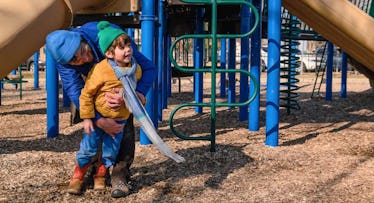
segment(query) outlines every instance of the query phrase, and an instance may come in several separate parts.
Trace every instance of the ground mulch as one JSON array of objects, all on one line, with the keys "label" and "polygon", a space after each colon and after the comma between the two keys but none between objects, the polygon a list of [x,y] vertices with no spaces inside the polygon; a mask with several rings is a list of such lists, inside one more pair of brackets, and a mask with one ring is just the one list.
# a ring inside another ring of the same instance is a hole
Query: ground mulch
[{"label": "ground mulch", "polygon": [[[19,100],[19,92],[8,84],[2,92],[2,105],[0,109],[0,202],[234,202],[374,202],[374,95],[366,78],[359,74],[349,73],[348,78],[347,98],[340,98],[340,80],[339,73],[334,74],[333,101],[324,100],[324,85],[322,86],[320,98],[310,98],[314,80],[314,73],[300,75],[299,105],[301,110],[292,110],[289,116],[284,108],[280,108],[279,147],[270,147],[265,145],[266,128],[266,77],[262,77],[261,96],[260,129],[255,132],[248,131],[248,121],[239,121],[238,108],[218,108],[216,118],[216,152],[210,152],[210,142],[183,140],[173,135],[167,122],[171,111],[179,104],[193,101],[191,78],[182,80],[181,92],[178,92],[178,83],[172,84],[172,95],[169,99],[168,108],[163,111],[163,118],[159,125],[159,134],[168,145],[187,160],[183,163],[177,164],[164,156],[152,145],[140,145],[137,129],[136,157],[131,169],[133,192],[125,198],[116,199],[110,198],[110,187],[100,193],[88,187],[81,196],[69,195],[66,190],[74,165],[74,159],[82,134],[82,124],[70,125],[70,113],[68,108],[63,108],[60,101],[60,135],[55,139],[46,138],[46,94],[44,77],[40,79],[40,89],[34,91],[32,78],[24,84],[23,99]],[[195,114],[193,108],[184,108],[176,114],[174,123],[178,131],[187,136],[203,136],[210,133],[210,116],[209,109],[205,107],[202,114]],[[204,97],[210,98],[209,79],[204,84]]]}]

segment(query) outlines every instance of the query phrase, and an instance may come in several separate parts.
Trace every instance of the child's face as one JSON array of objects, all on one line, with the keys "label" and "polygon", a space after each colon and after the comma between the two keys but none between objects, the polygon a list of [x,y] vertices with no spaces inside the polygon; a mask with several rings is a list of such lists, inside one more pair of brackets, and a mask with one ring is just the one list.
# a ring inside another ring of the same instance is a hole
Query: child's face
[{"label": "child's face", "polygon": [[113,60],[120,66],[125,66],[131,63],[131,59],[133,54],[133,49],[132,51],[131,43],[128,43],[124,45],[126,46],[116,46],[116,48],[114,50],[114,55]]}]

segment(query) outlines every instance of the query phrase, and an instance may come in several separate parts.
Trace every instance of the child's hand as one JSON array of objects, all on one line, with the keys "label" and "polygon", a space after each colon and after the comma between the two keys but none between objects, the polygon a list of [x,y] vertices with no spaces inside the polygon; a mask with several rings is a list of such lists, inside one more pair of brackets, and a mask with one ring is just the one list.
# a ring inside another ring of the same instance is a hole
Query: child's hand
[{"label": "child's hand", "polygon": [[93,123],[91,119],[84,119],[83,121],[84,129],[85,133],[86,133],[91,136],[91,131],[94,131],[94,128]]},{"label": "child's hand", "polygon": [[145,96],[141,93],[140,92],[136,92],[137,95],[143,105],[145,105],[146,101],[146,100]]},{"label": "child's hand", "polygon": [[117,111],[122,108],[123,108],[125,104],[123,99],[122,96],[123,95],[118,95],[119,92],[121,88],[113,88],[113,90],[115,93],[106,92],[105,94],[106,104],[107,105],[111,108],[112,111]]}]

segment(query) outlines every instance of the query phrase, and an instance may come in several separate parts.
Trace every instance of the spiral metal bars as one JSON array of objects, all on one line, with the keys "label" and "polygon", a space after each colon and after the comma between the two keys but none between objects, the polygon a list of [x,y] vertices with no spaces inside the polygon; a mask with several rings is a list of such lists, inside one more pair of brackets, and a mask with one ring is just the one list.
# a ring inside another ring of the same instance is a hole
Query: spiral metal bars
[{"label": "spiral metal bars", "polygon": [[[258,93],[258,84],[254,76],[249,71],[241,69],[217,69],[217,40],[223,38],[240,38],[249,36],[259,24],[259,14],[256,8],[250,3],[243,0],[181,0],[186,3],[195,3],[211,5],[212,9],[212,15],[211,34],[192,34],[184,35],[176,39],[172,44],[169,51],[169,55],[171,62],[174,66],[176,68],[181,71],[195,73],[211,73],[211,95],[210,102],[206,103],[185,103],[178,106],[171,112],[169,119],[169,124],[172,131],[179,138],[186,140],[205,140],[211,142],[210,151],[214,153],[216,146],[215,140],[216,134],[216,107],[224,107],[245,106],[252,102]],[[216,102],[216,75],[220,73],[238,73],[248,75],[255,86],[255,91],[247,101],[238,103],[220,103]],[[191,69],[178,65],[173,56],[173,50],[178,42],[184,39],[191,39],[210,39],[212,43],[211,55],[212,57],[212,64],[211,68],[199,68]],[[254,14],[255,20],[252,28],[247,33],[239,34],[217,34],[217,4],[224,5],[234,5],[236,4],[248,6]],[[176,130],[174,126],[173,119],[177,111],[186,107],[210,107],[210,117],[211,123],[209,136],[204,136],[194,137],[183,135]]]},{"label": "spiral metal bars", "polygon": [[296,92],[300,87],[296,84],[300,81],[295,77],[300,74],[299,71],[300,63],[297,62],[301,60],[297,55],[300,51],[296,48],[300,44],[297,40],[298,36],[300,32],[300,21],[294,16],[290,14],[287,10],[283,9],[282,28],[282,34],[281,57],[281,79],[280,83],[281,87],[280,92],[280,106],[287,108],[287,114],[291,114],[291,109],[295,109],[299,110],[300,108],[298,101],[299,94]]}]

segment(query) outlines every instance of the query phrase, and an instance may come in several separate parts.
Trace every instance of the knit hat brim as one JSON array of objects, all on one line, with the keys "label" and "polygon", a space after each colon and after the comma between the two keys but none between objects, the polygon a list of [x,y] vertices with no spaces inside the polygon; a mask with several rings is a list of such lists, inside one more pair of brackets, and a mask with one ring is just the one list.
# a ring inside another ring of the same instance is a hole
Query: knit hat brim
[{"label": "knit hat brim", "polygon": [[108,21],[100,21],[97,26],[97,27],[99,31],[98,35],[99,41],[99,45],[100,49],[105,56],[105,53],[112,44],[115,39],[122,34],[126,34],[125,33],[123,30],[112,27]]},{"label": "knit hat brim", "polygon": [[46,46],[49,51],[56,62],[61,64],[65,64],[69,63],[75,54],[79,47],[81,42],[81,38],[79,33],[74,32],[65,30],[58,30],[49,34],[46,38]]}]

